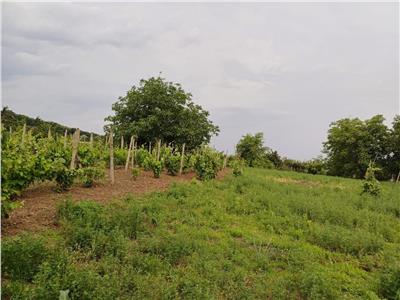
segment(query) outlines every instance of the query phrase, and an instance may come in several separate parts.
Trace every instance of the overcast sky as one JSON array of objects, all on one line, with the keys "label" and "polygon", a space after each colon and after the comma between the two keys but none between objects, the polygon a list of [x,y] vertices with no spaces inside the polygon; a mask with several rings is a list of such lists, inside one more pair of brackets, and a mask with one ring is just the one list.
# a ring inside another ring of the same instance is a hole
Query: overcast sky
[{"label": "overcast sky", "polygon": [[319,155],[330,123],[344,117],[366,118],[382,113],[390,122],[399,110],[399,3],[381,3],[295,3],[213,4],[208,3],[150,4],[131,3],[107,4],[44,4],[6,4],[2,7],[2,104],[17,112],[83,129],[102,133],[105,117],[111,114],[111,105],[142,78],[158,75],[160,71],[167,80],[181,83],[185,89],[193,94],[193,100],[209,111],[211,119],[220,126],[221,132],[211,143],[219,149],[233,151],[235,144],[244,133],[264,132],[266,144],[286,156],[298,159],[309,159]]}]

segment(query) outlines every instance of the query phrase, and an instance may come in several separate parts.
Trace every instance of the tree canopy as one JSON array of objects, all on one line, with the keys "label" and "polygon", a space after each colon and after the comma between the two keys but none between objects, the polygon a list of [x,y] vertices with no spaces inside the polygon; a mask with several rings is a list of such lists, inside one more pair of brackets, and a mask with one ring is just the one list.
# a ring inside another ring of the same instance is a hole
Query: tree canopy
[{"label": "tree canopy", "polygon": [[126,140],[132,135],[137,136],[138,140],[140,144],[147,143],[160,139],[165,143],[173,143],[179,145],[185,143],[188,149],[192,149],[210,141],[211,137],[219,132],[219,128],[209,120],[209,112],[203,109],[200,105],[196,105],[192,100],[192,95],[184,91],[180,84],[165,81],[165,79],[160,77],[152,77],[146,80],[142,79],[139,86],[133,86],[124,97],[120,97],[118,101],[111,106],[115,114],[106,118],[111,124],[105,126],[106,132],[112,124],[113,129],[117,136],[123,136]]},{"label": "tree canopy", "polygon": [[253,167],[280,167],[282,162],[277,152],[273,151],[269,148],[264,146],[264,141],[263,133],[260,132],[253,135],[249,134],[244,135],[241,139],[236,146],[236,152],[238,156],[244,160],[248,166]]},{"label": "tree canopy", "polygon": [[382,115],[377,115],[364,121],[357,118],[352,119],[348,118],[342,119],[332,123],[328,132],[327,140],[324,144],[324,151],[327,155],[327,159],[329,174],[339,176],[359,178],[363,178],[370,163],[372,162],[381,169],[380,177],[388,178],[395,175],[399,170],[400,151],[399,142],[400,129],[399,120],[399,116],[395,117],[393,124],[393,128],[389,129],[384,123],[385,119]]}]

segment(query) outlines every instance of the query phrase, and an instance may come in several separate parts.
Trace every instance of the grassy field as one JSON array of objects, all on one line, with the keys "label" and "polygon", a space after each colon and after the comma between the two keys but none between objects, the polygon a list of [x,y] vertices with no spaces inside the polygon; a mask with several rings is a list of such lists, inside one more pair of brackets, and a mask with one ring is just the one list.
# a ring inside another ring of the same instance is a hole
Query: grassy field
[{"label": "grassy field", "polygon": [[400,185],[384,183],[381,197],[360,195],[362,181],[271,170],[247,169],[242,177],[227,176],[223,181],[197,182],[176,184],[166,192],[155,193],[141,198],[130,197],[104,206],[88,201],[77,203],[66,201],[60,206],[58,217],[59,228],[36,235],[23,235],[3,240],[2,248],[3,296],[15,299],[58,299],[60,292],[68,290],[69,299],[380,299],[400,299],[396,292],[400,286]]}]

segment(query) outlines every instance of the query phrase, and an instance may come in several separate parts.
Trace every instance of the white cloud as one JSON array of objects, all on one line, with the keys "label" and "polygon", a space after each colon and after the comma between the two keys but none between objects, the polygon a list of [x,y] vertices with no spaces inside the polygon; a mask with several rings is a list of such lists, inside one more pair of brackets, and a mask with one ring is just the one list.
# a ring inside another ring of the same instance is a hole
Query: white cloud
[{"label": "white cloud", "polygon": [[391,119],[398,110],[399,53],[398,3],[352,3],[348,4],[330,3],[237,3],[233,4],[181,3],[86,3],[82,4],[62,3],[4,3],[2,12],[3,83],[3,103],[18,112],[101,132],[104,117],[111,113],[111,104],[142,78],[161,74],[171,81],[180,82],[186,90],[192,92],[194,100],[211,112],[211,118],[219,124],[222,132],[213,142],[221,149],[231,149],[241,135],[248,132],[264,131],[267,143],[284,154],[296,158],[308,158],[318,155],[329,123],[339,118],[350,116],[363,118],[380,113]]}]

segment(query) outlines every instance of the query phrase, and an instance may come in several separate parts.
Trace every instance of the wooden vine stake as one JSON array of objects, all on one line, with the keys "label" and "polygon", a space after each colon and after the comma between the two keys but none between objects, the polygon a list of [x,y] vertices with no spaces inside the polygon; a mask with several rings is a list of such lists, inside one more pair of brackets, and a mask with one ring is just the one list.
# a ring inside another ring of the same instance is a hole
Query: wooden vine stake
[{"label": "wooden vine stake", "polygon": [[183,170],[184,158],[185,146],[185,142],[182,147],[181,157],[180,164],[179,175],[182,175]]},{"label": "wooden vine stake", "polygon": [[223,163],[223,169],[225,169],[227,165],[227,160],[228,156],[227,153],[225,153]]},{"label": "wooden vine stake", "polygon": [[125,171],[129,170],[128,169],[129,164],[130,160],[131,153],[133,146],[134,139],[133,136],[131,136],[130,143],[129,145],[127,157],[125,167]]},{"label": "wooden vine stake", "polygon": [[132,151],[131,164],[132,169],[134,168],[135,160],[135,154],[137,146],[137,140],[136,142],[134,137],[133,142],[133,147]]},{"label": "wooden vine stake", "polygon": [[73,135],[72,142],[72,158],[71,156],[70,170],[75,169],[75,162],[78,151],[80,136],[80,129],[78,128]]},{"label": "wooden vine stake", "polygon": [[161,145],[161,141],[160,138],[157,142],[157,146],[156,159],[158,162],[160,159],[160,155]]},{"label": "wooden vine stake", "polygon": [[49,126],[48,133],[48,139],[51,139],[52,138],[51,129]]},{"label": "wooden vine stake", "polygon": [[149,150],[148,150],[151,155],[151,140],[149,143]]},{"label": "wooden vine stake", "polygon": [[90,136],[90,147],[93,148],[93,133],[91,133]]},{"label": "wooden vine stake", "polygon": [[110,146],[110,176],[111,184],[113,185],[115,181],[114,172],[114,161],[113,144],[113,136],[112,127],[110,130],[109,140]]},{"label": "wooden vine stake", "polygon": [[397,183],[398,183],[400,179],[400,169],[397,177],[396,182]]},{"label": "wooden vine stake", "polygon": [[120,148],[123,149],[124,147],[124,138],[125,137],[121,136],[121,144]]},{"label": "wooden vine stake", "polygon": [[68,132],[67,134],[67,129],[65,129],[64,136],[64,145],[63,143],[64,149],[65,149],[67,145],[67,138]]},{"label": "wooden vine stake", "polygon": [[22,133],[22,139],[21,143],[24,144],[25,140],[26,130],[26,123],[24,123]]}]

